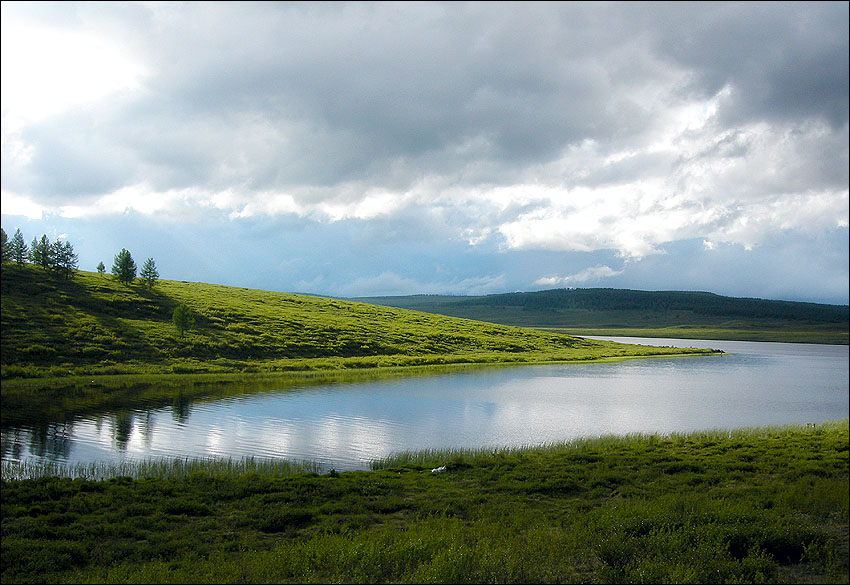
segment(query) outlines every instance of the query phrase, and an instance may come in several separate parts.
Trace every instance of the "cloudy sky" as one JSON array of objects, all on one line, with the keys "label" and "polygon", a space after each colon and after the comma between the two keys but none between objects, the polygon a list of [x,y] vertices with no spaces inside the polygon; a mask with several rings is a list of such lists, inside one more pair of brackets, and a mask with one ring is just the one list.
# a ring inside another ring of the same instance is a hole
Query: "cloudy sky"
[{"label": "cloudy sky", "polygon": [[109,268],[118,250],[128,248],[138,264],[152,256],[163,278],[337,296],[431,293],[479,294],[572,287],[702,290],[741,296],[848,304],[848,3],[306,3],[58,3],[2,2],[2,225],[9,237],[20,227],[28,243],[42,233],[72,242],[83,270],[93,270],[100,260]]}]

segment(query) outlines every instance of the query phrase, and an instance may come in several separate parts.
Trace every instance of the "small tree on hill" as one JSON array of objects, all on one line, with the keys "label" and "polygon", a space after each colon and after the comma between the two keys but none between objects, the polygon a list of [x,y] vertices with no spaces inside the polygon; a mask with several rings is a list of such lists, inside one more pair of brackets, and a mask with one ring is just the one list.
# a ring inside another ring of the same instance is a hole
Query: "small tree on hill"
[{"label": "small tree on hill", "polygon": [[148,258],[144,263],[139,276],[144,280],[146,286],[152,289],[159,276],[154,260],[152,258]]},{"label": "small tree on hill", "polygon": [[40,240],[34,239],[31,246],[30,255],[33,263],[40,266],[44,269],[47,270],[51,268],[53,263],[53,248],[49,239],[44,233]]},{"label": "small tree on hill", "polygon": [[136,276],[136,265],[129,251],[123,248],[115,257],[113,265],[111,270],[112,274],[116,276],[120,282],[127,284],[132,283]]},{"label": "small tree on hill", "polygon": [[102,276],[105,272],[105,267],[102,261],[100,261],[96,267],[97,272]]},{"label": "small tree on hill", "polygon": [[172,316],[173,323],[180,333],[181,338],[184,334],[184,331],[193,325],[195,319],[193,314],[189,308],[184,304],[180,304],[175,309]]},{"label": "small tree on hill", "polygon": [[29,257],[29,248],[25,242],[21,230],[18,228],[12,238],[10,247],[11,259],[21,266],[26,262]]}]

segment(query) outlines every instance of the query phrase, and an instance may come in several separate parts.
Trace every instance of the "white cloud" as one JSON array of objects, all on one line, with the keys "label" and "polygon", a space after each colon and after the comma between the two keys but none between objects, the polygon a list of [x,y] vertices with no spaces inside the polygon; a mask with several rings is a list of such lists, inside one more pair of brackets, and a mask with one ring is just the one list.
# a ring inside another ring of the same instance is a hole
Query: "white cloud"
[{"label": "white cloud", "polygon": [[589,282],[594,282],[623,274],[624,270],[615,270],[606,265],[598,265],[567,276],[559,276],[541,277],[533,284],[541,286],[551,286],[581,284]]},{"label": "white cloud", "polygon": [[5,215],[25,217],[31,219],[41,219],[46,209],[28,197],[13,193],[3,190],[0,199],[2,199],[2,213]]},{"label": "white cloud", "polygon": [[115,92],[139,90],[146,69],[139,61],[128,55],[124,49],[110,40],[85,31],[68,30],[22,20],[10,11],[4,1],[0,23],[2,30],[2,80],[3,124],[6,131],[16,130],[23,124],[35,122],[84,104],[99,100]]}]

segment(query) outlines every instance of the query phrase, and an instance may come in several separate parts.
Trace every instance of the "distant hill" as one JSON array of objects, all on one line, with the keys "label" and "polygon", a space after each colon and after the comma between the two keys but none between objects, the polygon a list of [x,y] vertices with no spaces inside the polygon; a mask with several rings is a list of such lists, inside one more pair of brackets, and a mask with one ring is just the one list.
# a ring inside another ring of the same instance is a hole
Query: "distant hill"
[{"label": "distant hill", "polygon": [[[162,280],[150,291],[139,284],[123,285],[110,276],[80,271],[73,280],[61,279],[33,266],[16,267],[6,264],[2,270],[2,345],[0,351],[3,378],[52,376],[76,374],[265,372],[459,363],[485,363],[588,359],[652,353],[676,353],[671,350],[640,348],[581,339],[560,334],[452,318],[438,315],[335,299],[206,284]],[[186,304],[196,317],[194,326],[181,335],[172,323],[172,312],[180,304]]]},{"label": "distant hill", "polygon": [[850,306],[722,296],[708,292],[672,291],[650,291],[604,288],[575,288],[462,297],[457,296],[423,295],[357,298],[358,301],[504,324],[565,330],[578,334],[584,333],[693,337],[709,335],[721,338],[847,343],[850,326]]}]

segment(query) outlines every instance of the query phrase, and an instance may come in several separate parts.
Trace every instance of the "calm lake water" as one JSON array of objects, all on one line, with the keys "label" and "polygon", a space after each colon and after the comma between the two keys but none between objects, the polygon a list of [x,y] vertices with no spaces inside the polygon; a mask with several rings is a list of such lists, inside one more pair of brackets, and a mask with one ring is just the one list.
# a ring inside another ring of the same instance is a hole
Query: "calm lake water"
[{"label": "calm lake water", "polygon": [[848,346],[671,339],[601,338],[648,345],[717,348],[728,353],[722,356],[630,360],[618,363],[530,366],[470,371],[453,374],[289,389],[150,409],[127,410],[32,427],[20,426],[2,429],[2,459],[16,461],[31,459],[73,463],[166,457],[252,457],[315,461],[338,470],[367,469],[370,461],[398,451],[429,449],[531,446],[589,436],[643,432],[663,433],[832,420],[848,417]]}]

